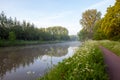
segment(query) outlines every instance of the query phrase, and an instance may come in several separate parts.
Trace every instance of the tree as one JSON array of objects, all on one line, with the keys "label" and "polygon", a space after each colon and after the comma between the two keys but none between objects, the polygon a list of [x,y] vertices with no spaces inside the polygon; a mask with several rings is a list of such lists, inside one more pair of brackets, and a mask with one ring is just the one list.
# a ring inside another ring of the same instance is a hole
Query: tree
[{"label": "tree", "polygon": [[86,30],[82,29],[82,30],[78,32],[78,34],[79,40],[83,41],[88,39],[88,32]]},{"label": "tree", "polygon": [[10,32],[9,33],[9,40],[12,41],[16,40],[16,37],[14,32],[12,31]]},{"label": "tree", "polygon": [[118,0],[116,0],[116,2],[114,6],[110,6],[107,10],[107,12],[104,18],[103,17],[103,22],[101,26],[102,31],[103,29],[104,34],[106,34],[107,38],[113,40],[115,40],[120,39],[120,1]]},{"label": "tree", "polygon": [[94,34],[93,35],[93,39],[98,40],[106,39],[106,37],[102,29],[101,30],[101,25],[103,21],[103,19],[100,19],[102,20],[97,21],[95,25],[93,30]]},{"label": "tree", "polygon": [[9,30],[7,24],[7,18],[4,12],[2,11],[0,15],[0,35],[1,39],[8,39]]},{"label": "tree", "polygon": [[93,36],[93,29],[96,22],[100,19],[101,19],[101,12],[100,12],[95,9],[90,9],[92,10],[86,10],[82,15],[82,19],[80,20],[80,24],[81,24],[83,28],[82,32],[85,31],[87,31],[88,35],[89,36],[87,37],[91,39]]},{"label": "tree", "polygon": [[51,35],[51,39],[54,40],[68,40],[69,38],[68,34],[68,30],[65,28],[61,26],[55,26],[47,28],[47,32]]},{"label": "tree", "polygon": [[68,34],[68,30],[65,28],[61,26],[55,26],[47,28],[36,28],[35,25],[25,21],[25,20],[22,22],[17,21],[17,18],[14,18],[14,19],[11,17],[7,18],[7,17],[4,13],[3,11],[0,15],[0,39],[3,40],[10,40],[12,41],[16,39],[17,40],[42,40],[46,41],[55,40],[68,40],[69,38]]},{"label": "tree", "polygon": [[78,36],[76,35],[70,35],[70,40],[73,41],[77,41],[78,40]]}]

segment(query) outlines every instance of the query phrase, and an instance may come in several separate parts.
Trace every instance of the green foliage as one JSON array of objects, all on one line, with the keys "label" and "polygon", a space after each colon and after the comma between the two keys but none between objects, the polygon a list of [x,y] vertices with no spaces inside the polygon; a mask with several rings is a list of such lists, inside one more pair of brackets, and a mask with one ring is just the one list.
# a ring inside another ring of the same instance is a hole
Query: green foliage
[{"label": "green foliage", "polygon": [[103,17],[103,21],[101,25],[101,28],[106,35],[108,39],[112,40],[116,40],[120,38],[120,2],[118,1],[117,1],[114,6],[110,6],[107,10],[107,12],[104,18]]},{"label": "green foliage", "polygon": [[[85,13],[88,14],[88,11],[87,11],[82,15],[84,16],[81,23],[83,27],[83,31],[79,32],[79,36],[81,37],[81,35],[84,40],[86,38],[84,37],[89,38],[91,37],[91,34],[93,34],[93,39],[100,40],[104,39],[115,40],[120,40],[120,1],[118,0],[116,0],[116,2],[114,6],[112,6],[108,7],[107,12],[104,17],[100,20],[100,17],[92,26],[91,28],[91,26],[87,27],[86,25],[91,24],[91,20],[90,20],[91,18],[85,16]],[[86,33],[85,29],[86,30],[88,31],[87,35],[88,34],[87,36],[82,33]]]},{"label": "green foliage", "polygon": [[108,75],[106,74],[105,67],[103,59],[103,57],[99,48],[98,47],[98,42],[96,41],[87,41],[89,42],[85,42],[73,56],[69,58],[64,60],[57,65],[52,69],[51,70],[50,72],[43,77],[38,80],[108,80]]},{"label": "green foliage", "polygon": [[9,33],[9,40],[11,41],[15,41],[16,40],[16,36],[14,32],[12,31],[10,32]]},{"label": "green foliage", "polygon": [[69,40],[68,31],[66,28],[59,26],[55,26],[47,28],[36,28],[35,25],[25,21],[25,19],[23,22],[19,22],[16,18],[14,19],[10,18],[12,17],[9,18],[8,19],[4,13],[3,11],[0,15],[0,38],[3,40],[10,40],[8,39],[12,40],[8,37],[11,37],[11,31],[14,32],[15,36],[16,36],[16,40],[30,40],[28,41],[33,40],[39,40],[48,41],[63,40]]},{"label": "green foliage", "polygon": [[92,10],[86,10],[82,15],[82,19],[80,20],[80,24],[81,24],[83,28],[82,32],[80,32],[81,34],[84,30],[84,34],[85,32],[87,36],[84,36],[90,39],[94,38],[93,37],[93,29],[96,22],[100,19],[101,19],[101,12],[99,12],[95,9],[90,9]]},{"label": "green foliage", "polygon": [[49,33],[48,34],[52,35],[51,36],[51,39],[54,40],[69,40],[68,31],[66,28],[59,26],[52,26],[54,27],[50,27],[45,30]]},{"label": "green foliage", "polygon": [[36,41],[30,41],[18,40],[12,41],[4,40],[0,40],[0,47],[4,47],[8,46],[6,47],[11,46],[21,46],[28,45],[32,45],[45,44],[49,44],[56,43],[65,42],[63,41],[38,41],[40,40]]},{"label": "green foliage", "polygon": [[70,35],[70,40],[73,41],[77,41],[78,40],[78,36],[76,35]]},{"label": "green foliage", "polygon": [[88,32],[86,30],[82,29],[78,34],[80,42],[81,41],[83,41],[88,39]]},{"label": "green foliage", "polygon": [[80,22],[83,27],[83,29],[78,33],[79,39],[80,40],[82,40],[93,39],[94,27],[97,21],[100,20],[101,16],[101,13],[99,12],[95,9],[93,9],[85,11],[82,15],[82,20],[81,18]]},{"label": "green foliage", "polygon": [[120,42],[116,41],[104,40],[103,41],[99,41],[98,43],[103,46],[115,53],[116,55],[120,56],[120,48],[119,50],[120,46]]},{"label": "green foliage", "polygon": [[106,37],[104,33],[101,29],[101,25],[103,21],[103,19],[102,19],[98,21],[97,21],[94,27],[93,32],[94,30],[93,39],[98,40],[106,39]]},{"label": "green foliage", "polygon": [[[103,18],[96,21],[93,26],[94,26],[93,29],[93,39],[98,40],[106,39],[113,40],[120,40],[120,6],[119,8],[120,4],[120,1],[118,0],[116,0],[116,2],[114,6],[112,6],[108,7],[107,12]],[[82,34],[79,36],[88,37],[84,34],[83,36],[82,33],[86,31],[81,31],[79,34],[81,33]],[[85,29],[89,29],[88,30],[90,29],[86,27]],[[90,34],[89,31],[88,34]],[[84,28],[82,29],[84,30]],[[89,36],[88,38],[90,38]]]}]

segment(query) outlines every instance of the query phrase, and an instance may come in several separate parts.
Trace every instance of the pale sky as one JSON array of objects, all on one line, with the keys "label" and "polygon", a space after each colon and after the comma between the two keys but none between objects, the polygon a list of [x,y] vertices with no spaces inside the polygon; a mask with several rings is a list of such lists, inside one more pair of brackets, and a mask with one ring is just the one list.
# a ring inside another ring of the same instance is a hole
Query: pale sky
[{"label": "pale sky", "polygon": [[88,9],[96,9],[102,13],[102,15],[103,17],[105,13],[108,6],[109,7],[110,5],[114,5],[115,1],[115,0],[82,0],[0,0],[0,12],[3,11],[4,11],[8,18],[9,17],[11,16],[12,18],[16,17],[18,21],[19,20],[21,21],[26,20],[28,22],[34,23],[36,27],[40,27],[38,28],[44,27],[57,26],[61,26],[65,27],[69,30],[69,34],[71,35],[75,35],[79,32],[82,27],[79,22],[80,19],[83,12]]}]

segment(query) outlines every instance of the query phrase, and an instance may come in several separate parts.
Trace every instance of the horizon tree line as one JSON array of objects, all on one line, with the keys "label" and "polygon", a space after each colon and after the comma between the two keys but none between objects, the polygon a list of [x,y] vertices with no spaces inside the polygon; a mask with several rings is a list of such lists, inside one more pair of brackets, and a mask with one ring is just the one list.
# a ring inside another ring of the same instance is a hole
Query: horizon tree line
[{"label": "horizon tree line", "polygon": [[16,19],[18,18],[14,18],[14,19],[10,17],[8,19],[7,17],[3,11],[2,11],[0,15],[0,40],[35,40],[48,41],[63,40],[70,40],[70,38],[68,34],[68,30],[64,27],[60,26],[54,26],[46,28],[39,28],[35,27],[35,25],[33,23],[27,22],[24,20],[21,22]]}]

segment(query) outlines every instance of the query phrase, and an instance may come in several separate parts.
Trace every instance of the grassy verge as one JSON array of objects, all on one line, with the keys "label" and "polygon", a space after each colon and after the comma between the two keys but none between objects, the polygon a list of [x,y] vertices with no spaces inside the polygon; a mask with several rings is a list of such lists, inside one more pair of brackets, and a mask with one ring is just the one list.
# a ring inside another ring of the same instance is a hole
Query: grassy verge
[{"label": "grassy verge", "polygon": [[52,68],[49,73],[48,73],[43,77],[38,80],[108,80],[108,75],[106,74],[104,60],[103,62],[103,57],[99,48],[98,49],[98,45],[99,45],[97,41],[88,41],[86,42],[79,48],[74,55],[75,56],[73,56],[69,58],[64,60],[57,65]]},{"label": "grassy verge", "polygon": [[62,42],[64,41],[26,41],[20,40],[12,41],[0,40],[0,47],[13,46],[18,46],[27,45],[31,45],[44,44],[49,44],[47,43],[51,44],[49,43],[55,43]]},{"label": "grassy verge", "polygon": [[102,40],[104,41],[99,41],[98,43],[103,46],[115,53],[116,55],[120,56],[120,42],[116,41]]}]

